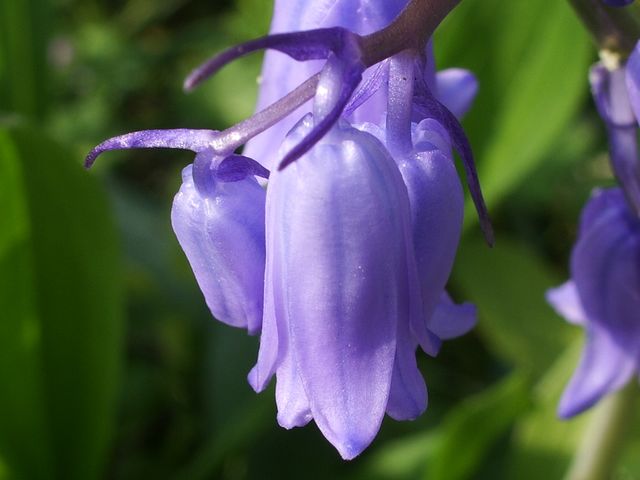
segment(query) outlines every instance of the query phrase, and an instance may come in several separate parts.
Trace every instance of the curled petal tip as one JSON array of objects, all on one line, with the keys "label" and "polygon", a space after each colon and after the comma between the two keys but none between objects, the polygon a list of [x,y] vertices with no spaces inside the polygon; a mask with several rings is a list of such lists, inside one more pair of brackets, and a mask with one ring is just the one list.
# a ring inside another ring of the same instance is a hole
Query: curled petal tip
[{"label": "curled petal tip", "polygon": [[190,93],[195,87],[197,83],[196,79],[194,79],[194,73],[196,72],[193,72],[185,79],[182,86],[183,90],[183,92],[188,93]]},{"label": "curled petal tip", "polygon": [[270,177],[270,171],[251,158],[241,155],[233,154],[223,160],[218,166],[216,174],[217,178],[225,182],[233,182],[242,180],[251,175],[267,179]]},{"label": "curled petal tip", "polygon": [[161,148],[190,150],[197,153],[210,147],[211,143],[216,139],[217,131],[198,129],[168,129],[166,130],[148,130],[133,132],[110,138],[104,141],[91,150],[85,159],[84,164],[85,168],[90,168],[93,164],[98,156],[104,152],[114,150]]},{"label": "curled petal tip", "polygon": [[96,147],[89,152],[85,158],[83,165],[85,169],[89,169],[94,165],[95,161],[102,151],[97,147]]}]

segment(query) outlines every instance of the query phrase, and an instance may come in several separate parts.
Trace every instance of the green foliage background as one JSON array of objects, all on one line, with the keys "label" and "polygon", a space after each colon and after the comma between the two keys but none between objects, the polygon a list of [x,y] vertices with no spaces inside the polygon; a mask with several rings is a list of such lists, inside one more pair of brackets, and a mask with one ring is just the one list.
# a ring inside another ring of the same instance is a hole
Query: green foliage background
[{"label": "green foliage background", "polygon": [[[563,281],[580,209],[594,186],[611,184],[603,129],[588,95],[587,72],[597,53],[565,1],[463,1],[436,34],[437,65],[469,67],[480,77],[480,94],[465,123],[477,156],[481,178],[497,231],[496,248],[483,245],[472,208],[467,208],[466,229],[449,287],[455,298],[475,301],[480,311],[480,324],[472,334],[446,344],[439,359],[419,358],[430,391],[429,408],[423,418],[407,424],[386,420],[374,445],[355,461],[344,463],[313,425],[287,432],[276,425],[273,389],[255,396],[244,379],[256,357],[257,340],[212,320],[169,226],[170,205],[190,153],[141,151],[108,154],[89,174],[79,166],[87,150],[108,136],[140,129],[182,127],[222,129],[252,113],[261,58],[257,55],[234,63],[192,95],[183,95],[180,82],[192,67],[220,48],[266,33],[273,4],[266,0],[189,1],[185,0],[3,0],[0,4],[0,442],[0,479],[141,479],[428,479],[433,480],[563,478],[592,413],[566,423],[556,420],[554,408],[579,355],[583,333],[558,318],[544,302],[544,290]],[[640,478],[640,425],[629,422],[632,435],[618,468],[619,478]]]}]

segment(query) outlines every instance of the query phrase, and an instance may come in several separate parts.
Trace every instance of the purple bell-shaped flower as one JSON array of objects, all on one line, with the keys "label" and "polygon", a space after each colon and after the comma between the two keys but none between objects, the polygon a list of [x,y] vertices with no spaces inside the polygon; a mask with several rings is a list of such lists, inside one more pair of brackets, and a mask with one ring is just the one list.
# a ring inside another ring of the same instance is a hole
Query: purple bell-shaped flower
[{"label": "purple bell-shaped flower", "polygon": [[630,381],[633,375],[637,375],[640,365],[640,219],[630,210],[621,189],[597,190],[583,210],[578,239],[572,251],[570,268],[571,280],[563,285],[548,292],[547,299],[556,310],[569,321],[585,328],[587,335],[587,342],[579,365],[562,397],[558,412],[560,417],[567,418],[577,414],[592,406],[605,395],[621,388]]},{"label": "purple bell-shaped flower", "polygon": [[187,257],[206,302],[214,317],[227,324],[248,329],[251,334],[259,333],[262,320],[264,268],[265,264],[264,227],[265,190],[256,181],[255,176],[268,178],[269,172],[252,159],[238,155],[220,156],[210,147],[218,139],[218,132],[206,130],[175,129],[134,132],[109,139],[94,148],[87,157],[85,166],[90,167],[100,153],[112,150],[142,148],[174,148],[194,151],[196,155],[194,163],[183,170],[183,183],[174,200],[171,218],[173,227],[181,246]]},{"label": "purple bell-shaped flower", "polygon": [[[303,425],[313,418],[322,432],[346,460],[357,456],[375,437],[385,412],[398,419],[416,418],[426,407],[426,386],[416,365],[414,340],[410,328],[412,316],[422,318],[422,308],[411,235],[409,198],[398,168],[382,144],[374,137],[342,122],[301,158],[289,167],[271,175],[267,196],[267,261],[265,283],[265,313],[258,361],[250,375],[250,382],[257,391],[264,389],[273,374],[277,376],[276,396],[279,423],[286,428]],[[320,83],[316,100],[316,114],[323,116],[322,107],[331,104],[332,90],[324,87],[331,84],[332,71],[328,68]],[[313,128],[313,117],[307,116],[288,136],[284,149],[291,148]],[[435,344],[427,348],[435,354]]]}]

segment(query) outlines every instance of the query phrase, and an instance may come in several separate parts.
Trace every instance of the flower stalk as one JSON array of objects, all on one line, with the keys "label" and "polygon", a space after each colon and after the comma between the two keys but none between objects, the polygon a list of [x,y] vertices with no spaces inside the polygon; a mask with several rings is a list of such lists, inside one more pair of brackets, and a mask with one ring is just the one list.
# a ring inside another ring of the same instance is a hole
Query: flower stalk
[{"label": "flower stalk", "polygon": [[607,478],[611,478],[628,432],[628,425],[632,423],[633,416],[636,408],[639,389],[635,377],[626,387],[607,398],[595,411],[593,417],[586,430],[582,444],[576,453],[573,462],[565,480],[597,480]]},{"label": "flower stalk", "polygon": [[629,56],[640,36],[640,10],[635,4],[622,8],[609,7],[601,0],[568,0],[586,27],[592,35],[601,51],[607,51],[625,59]]}]

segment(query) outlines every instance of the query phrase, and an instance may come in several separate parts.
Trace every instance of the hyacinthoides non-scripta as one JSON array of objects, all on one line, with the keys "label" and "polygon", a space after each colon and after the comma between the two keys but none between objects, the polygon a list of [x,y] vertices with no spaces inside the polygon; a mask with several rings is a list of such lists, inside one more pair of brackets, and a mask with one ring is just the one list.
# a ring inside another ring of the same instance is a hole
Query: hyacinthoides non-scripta
[{"label": "hyacinthoides non-scripta", "polygon": [[[444,290],[453,262],[462,227],[463,195],[451,152],[452,147],[459,152],[487,242],[493,244],[493,234],[481,192],[470,146],[457,117],[467,110],[477,87],[472,75],[462,71],[453,72],[439,90],[429,44],[434,29],[460,0],[412,0],[387,27],[363,36],[341,26],[270,35],[226,50],[206,62],[188,77],[184,86],[189,91],[235,58],[263,49],[277,50],[299,61],[327,60],[319,72],[249,119],[222,131],[181,129],[134,132],[101,142],[86,158],[87,167],[104,151],[134,148],[175,148],[195,151],[194,163],[183,170],[183,184],[173,203],[172,225],[212,313],[220,321],[261,335],[258,359],[248,378],[255,391],[262,391],[275,374],[279,424],[288,429],[313,421],[346,460],[355,457],[374,439],[385,413],[397,420],[415,419],[427,407],[427,389],[415,360],[416,347],[436,356],[442,341],[464,334],[476,324],[475,306],[454,304]],[[313,97],[313,107],[284,138],[277,163],[234,153],[237,148],[278,123]],[[383,90],[384,120],[366,117],[354,127],[348,118]],[[270,179],[266,193],[254,177]]]}]

